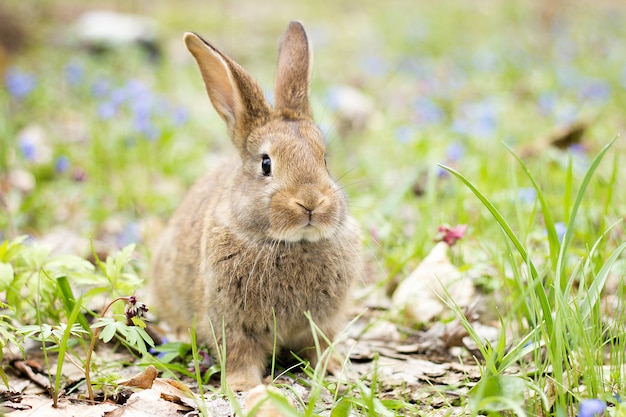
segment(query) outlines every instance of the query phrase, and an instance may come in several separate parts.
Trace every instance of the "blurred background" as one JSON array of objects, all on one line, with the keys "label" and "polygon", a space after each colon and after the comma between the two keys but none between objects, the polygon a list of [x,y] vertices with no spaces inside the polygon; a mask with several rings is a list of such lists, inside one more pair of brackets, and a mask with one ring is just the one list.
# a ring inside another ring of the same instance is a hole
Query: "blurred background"
[{"label": "blurred background", "polygon": [[[195,31],[237,61],[259,80],[271,100],[278,39],[292,18],[303,21],[315,49],[312,99],[315,115],[330,144],[329,164],[351,197],[353,210],[366,231],[366,237],[379,277],[399,271],[413,257],[425,254],[439,223],[469,223],[477,230],[497,230],[458,182],[450,179],[436,164],[453,165],[496,201],[516,201],[522,213],[533,213],[534,192],[511,174],[511,159],[502,143],[512,146],[527,162],[558,207],[570,160],[580,176],[597,150],[625,129],[626,8],[621,1],[442,1],[390,0],[291,2],[225,1],[140,1],[4,0],[0,5],[0,70],[3,82],[0,98],[0,237],[7,238],[26,233],[63,251],[89,255],[91,238],[104,253],[134,241],[147,254],[149,245],[192,181],[221,155],[232,150],[223,125],[212,109],[200,77],[181,41],[184,31]],[[620,215],[621,195],[613,208],[597,214],[595,228]],[[624,149],[621,139],[613,150],[618,153]],[[475,246],[490,246],[484,240]]]}]

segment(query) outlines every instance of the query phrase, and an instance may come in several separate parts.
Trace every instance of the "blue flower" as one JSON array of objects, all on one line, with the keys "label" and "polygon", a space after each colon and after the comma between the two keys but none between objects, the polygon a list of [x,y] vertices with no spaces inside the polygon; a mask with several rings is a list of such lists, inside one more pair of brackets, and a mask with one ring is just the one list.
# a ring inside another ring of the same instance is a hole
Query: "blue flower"
[{"label": "blue flower", "polygon": [[35,87],[37,82],[36,77],[32,74],[23,72],[15,68],[10,68],[5,75],[5,85],[9,93],[14,97],[20,99],[26,97]]},{"label": "blue flower", "polygon": [[457,133],[477,138],[484,138],[492,135],[496,132],[497,126],[497,103],[490,100],[484,100],[479,102],[467,103],[460,106],[458,114],[453,121],[452,126],[452,130]]},{"label": "blue flower", "polygon": [[537,197],[537,192],[535,188],[527,187],[529,188],[522,188],[518,189],[517,196],[518,200],[519,200],[525,203],[531,204],[535,202]]},{"label": "blue flower", "polygon": [[547,91],[542,93],[539,97],[538,102],[539,111],[540,111],[542,115],[549,115],[553,113],[558,103],[558,98],[555,92]]},{"label": "blue flower", "polygon": [[558,222],[554,224],[554,226],[559,242],[562,242],[564,236],[567,231],[567,226],[562,222]]},{"label": "blue flower", "polygon": [[97,109],[97,113],[99,117],[103,120],[108,120],[114,117],[117,113],[117,105],[113,102],[107,101],[99,104]]},{"label": "blue flower", "polygon": [[458,162],[464,155],[465,151],[465,147],[459,142],[456,141],[449,144],[446,151],[447,158],[449,162]]},{"label": "blue flower", "polygon": [[117,235],[116,240],[119,247],[124,247],[132,243],[139,243],[141,240],[141,228],[139,224],[135,222],[128,222],[124,227],[121,232]]},{"label": "blue flower", "polygon": [[441,122],[444,117],[444,113],[440,107],[432,100],[428,98],[418,98],[413,106],[418,125],[419,124],[435,124]]},{"label": "blue flower", "polygon": [[407,125],[403,125],[396,128],[395,133],[396,139],[401,143],[407,143],[414,137],[415,131],[412,127]]},{"label": "blue flower", "polygon": [[389,66],[385,60],[379,56],[372,54],[370,54],[365,56],[360,59],[360,67],[367,75],[374,76],[382,76],[388,73],[388,68]]},{"label": "blue flower", "polygon": [[31,136],[24,134],[19,136],[18,145],[20,150],[25,159],[29,161],[34,161],[37,156],[37,148],[35,140]]},{"label": "blue flower", "polygon": [[606,404],[604,401],[597,399],[589,399],[581,401],[579,405],[579,410],[578,417],[590,417],[603,416],[606,409]]},{"label": "blue flower", "polygon": [[154,125],[150,113],[140,113],[135,116],[134,122],[134,126],[136,131],[142,134],[149,140],[154,140],[158,138],[160,134],[160,130]]},{"label": "blue flower", "polygon": [[56,159],[55,164],[55,169],[57,173],[64,173],[68,171],[70,167],[70,162],[68,158],[64,155],[61,155]]},{"label": "blue flower", "polygon": [[189,117],[189,115],[187,109],[180,106],[176,106],[172,111],[172,118],[174,125],[178,126],[182,126],[183,125],[188,121]]},{"label": "blue flower", "polygon": [[94,82],[91,87],[91,92],[94,97],[98,97],[98,98],[106,96],[109,92],[110,90],[110,84],[108,80],[100,78],[95,81]]},{"label": "blue flower", "polygon": [[592,80],[582,87],[580,93],[581,99],[588,99],[592,101],[603,102],[608,101],[611,95],[611,88],[609,84],[604,81],[600,80]]},{"label": "blue flower", "polygon": [[83,77],[84,71],[84,67],[76,62],[70,62],[65,66],[64,70],[64,74],[67,81],[70,85],[75,86],[79,84]]}]

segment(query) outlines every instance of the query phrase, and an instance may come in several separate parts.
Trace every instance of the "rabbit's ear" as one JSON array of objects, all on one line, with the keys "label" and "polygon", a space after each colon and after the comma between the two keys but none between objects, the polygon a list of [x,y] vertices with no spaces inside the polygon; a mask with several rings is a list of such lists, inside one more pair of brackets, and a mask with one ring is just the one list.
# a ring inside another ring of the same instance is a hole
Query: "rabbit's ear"
[{"label": "rabbit's ear", "polygon": [[286,117],[294,119],[312,118],[309,100],[309,92],[312,67],[312,50],[305,31],[301,23],[297,21],[292,21],[284,34],[280,45],[275,87],[275,110]]},{"label": "rabbit's ear", "polygon": [[185,44],[197,62],[209,96],[214,107],[227,126],[232,139],[240,152],[245,152],[245,142],[247,137],[254,128],[265,123],[270,115],[271,109],[264,98],[263,91],[255,80],[240,66],[194,33],[185,33],[184,38]]}]

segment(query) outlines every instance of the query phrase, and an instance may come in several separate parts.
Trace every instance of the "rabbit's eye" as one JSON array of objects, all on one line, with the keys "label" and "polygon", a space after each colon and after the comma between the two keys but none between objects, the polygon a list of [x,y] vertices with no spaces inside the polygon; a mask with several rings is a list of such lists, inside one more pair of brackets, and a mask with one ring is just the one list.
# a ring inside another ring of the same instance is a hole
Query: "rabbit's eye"
[{"label": "rabbit's eye", "polygon": [[270,176],[271,174],[271,161],[270,157],[266,154],[265,154],[263,155],[262,156],[262,161],[261,165],[262,171],[264,176]]}]

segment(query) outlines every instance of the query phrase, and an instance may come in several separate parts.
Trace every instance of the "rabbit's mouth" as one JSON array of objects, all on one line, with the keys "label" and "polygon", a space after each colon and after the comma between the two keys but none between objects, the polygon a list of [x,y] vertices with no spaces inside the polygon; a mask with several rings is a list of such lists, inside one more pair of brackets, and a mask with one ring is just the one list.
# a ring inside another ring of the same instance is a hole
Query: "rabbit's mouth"
[{"label": "rabbit's mouth", "polygon": [[304,241],[313,242],[317,242],[325,237],[322,231],[312,223],[309,223],[299,228],[285,231],[274,236],[272,236],[276,239],[281,240],[287,242],[294,243]]}]

